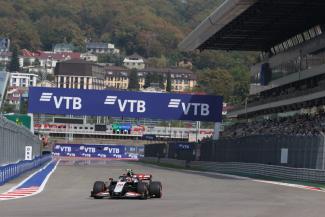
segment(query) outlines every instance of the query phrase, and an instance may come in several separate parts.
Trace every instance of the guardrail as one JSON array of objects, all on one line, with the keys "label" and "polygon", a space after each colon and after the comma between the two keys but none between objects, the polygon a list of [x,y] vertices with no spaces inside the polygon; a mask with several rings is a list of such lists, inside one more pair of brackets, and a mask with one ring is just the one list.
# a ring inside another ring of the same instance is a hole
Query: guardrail
[{"label": "guardrail", "polygon": [[230,162],[218,162],[196,161],[189,161],[161,158],[145,157],[140,161],[151,163],[157,163],[166,164],[179,167],[188,168],[207,171],[217,172],[221,173],[234,174],[245,176],[255,176],[268,177],[272,178],[289,180],[325,183],[325,170],[321,170],[301,168],[295,168],[263,164],[252,163]]},{"label": "guardrail", "polygon": [[33,160],[29,161],[23,160],[17,163],[14,163],[3,166],[0,166],[0,185],[2,185],[11,180],[15,178],[28,171],[38,167],[51,160],[53,156],[49,155],[45,155],[37,157]]}]

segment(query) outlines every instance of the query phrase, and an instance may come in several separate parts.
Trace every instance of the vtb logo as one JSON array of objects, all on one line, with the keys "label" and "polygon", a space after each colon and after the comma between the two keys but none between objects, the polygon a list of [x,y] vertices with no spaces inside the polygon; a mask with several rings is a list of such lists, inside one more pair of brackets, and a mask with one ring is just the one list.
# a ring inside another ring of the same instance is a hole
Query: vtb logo
[{"label": "vtb logo", "polygon": [[53,99],[56,109],[60,109],[62,107],[60,106],[65,106],[65,109],[69,109],[72,107],[73,110],[78,110],[82,109],[82,99],[79,97],[72,97],[64,96],[56,97],[58,96],[53,96],[53,93],[49,93],[43,92],[41,96],[39,101],[44,102],[49,102]]},{"label": "vtb logo", "polygon": [[179,108],[180,104],[185,116],[186,114],[187,116],[190,112],[192,107],[194,117],[195,116],[199,115],[204,116],[208,116],[210,113],[209,108],[209,104],[199,103],[187,103],[181,102],[181,99],[170,99],[170,101],[168,105],[168,108]]},{"label": "vtb logo", "polygon": [[104,103],[106,105],[115,105],[117,100],[117,102],[120,112],[128,111],[131,112],[144,113],[146,110],[146,105],[145,101],[141,100],[127,100],[129,99],[122,100],[117,98],[117,96],[107,96]]}]

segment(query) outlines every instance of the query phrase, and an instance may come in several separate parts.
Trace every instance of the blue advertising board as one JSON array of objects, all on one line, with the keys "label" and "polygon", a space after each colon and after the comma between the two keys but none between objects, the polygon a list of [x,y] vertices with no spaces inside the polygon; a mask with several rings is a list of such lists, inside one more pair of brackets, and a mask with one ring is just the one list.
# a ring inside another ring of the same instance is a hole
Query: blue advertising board
[{"label": "blue advertising board", "polygon": [[107,158],[123,158],[125,154],[125,148],[124,146],[116,145],[92,145],[70,144],[56,144],[53,149],[53,153],[55,156],[74,157],[86,157]]},{"label": "blue advertising board", "polygon": [[155,93],[124,91],[100,90],[65,89],[55,88],[32,87],[29,90],[29,112],[36,114],[53,114],[76,115],[103,116],[142,118],[146,118],[170,120],[183,120],[200,121],[221,122],[222,116],[222,105],[223,99],[221,96],[203,95],[179,94]]},{"label": "blue advertising board", "polygon": [[177,143],[176,146],[178,150],[193,150],[193,144],[189,143]]},{"label": "blue advertising board", "polygon": [[52,152],[54,156],[67,157],[73,157],[96,158],[102,158],[107,159],[105,158],[116,159],[138,159],[139,157],[143,157],[143,147],[139,147],[119,145],[111,145],[107,144],[107,145],[84,144],[57,144],[53,146],[53,152]]}]

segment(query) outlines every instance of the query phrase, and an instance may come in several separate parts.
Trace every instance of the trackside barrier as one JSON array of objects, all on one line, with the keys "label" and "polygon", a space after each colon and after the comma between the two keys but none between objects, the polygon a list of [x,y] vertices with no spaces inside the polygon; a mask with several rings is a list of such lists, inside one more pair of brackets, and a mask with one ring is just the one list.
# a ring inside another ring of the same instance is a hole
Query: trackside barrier
[{"label": "trackside barrier", "polygon": [[53,156],[58,157],[81,158],[93,158],[110,159],[133,160],[137,160],[143,156],[144,148],[140,146],[130,146],[111,144],[99,144],[101,145],[95,144],[55,144],[53,147]]},{"label": "trackside barrier", "polygon": [[321,170],[301,168],[296,168],[280,166],[272,165],[251,163],[231,162],[217,162],[199,161],[195,161],[187,162],[183,160],[179,160],[163,158],[145,157],[140,161],[151,163],[158,163],[172,165],[185,168],[186,167],[188,168],[214,172],[251,176],[259,176],[298,181],[316,182],[321,183],[325,183],[325,170]]},{"label": "trackside barrier", "polygon": [[53,156],[49,155],[42,155],[44,156],[40,156],[33,158],[35,159],[30,161],[24,160],[23,160],[17,163],[14,163],[3,166],[0,166],[0,185],[2,185],[11,180],[15,178],[28,171],[38,167],[51,160]]},{"label": "trackside barrier", "polygon": [[32,160],[36,157],[41,155],[41,143],[38,137],[34,135],[31,131],[26,128],[22,126],[19,126],[0,115],[0,167],[3,165],[13,164],[23,160],[25,160],[25,146],[32,146]]},{"label": "trackside barrier", "polygon": [[184,160],[180,160],[165,158],[148,157],[145,157],[139,160],[142,162],[149,163],[158,163],[171,166],[180,167],[184,167],[184,169],[186,165],[186,161]]},{"label": "trackside barrier", "polygon": [[[316,136],[282,135],[253,135],[236,138],[222,138],[216,141],[206,140],[200,143],[200,156],[199,160],[204,161],[227,162],[243,162],[248,163],[274,165],[298,168],[321,169],[319,170],[325,169],[325,137],[320,135]],[[286,150],[287,154],[285,162],[281,162],[283,150]]]}]

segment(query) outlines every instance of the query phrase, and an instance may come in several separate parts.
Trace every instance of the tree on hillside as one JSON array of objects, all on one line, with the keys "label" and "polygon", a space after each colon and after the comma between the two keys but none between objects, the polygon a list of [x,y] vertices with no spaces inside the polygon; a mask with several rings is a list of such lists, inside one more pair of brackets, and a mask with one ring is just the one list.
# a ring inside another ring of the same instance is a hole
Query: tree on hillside
[{"label": "tree on hillside", "polygon": [[145,77],[145,81],[144,88],[145,88],[149,87],[152,83],[156,83],[160,85],[158,86],[163,89],[164,89],[164,76],[162,74],[156,73],[147,73]]},{"label": "tree on hillside", "polygon": [[20,70],[19,59],[18,54],[18,50],[16,46],[13,48],[11,60],[9,65],[8,68],[9,72],[13,72],[18,71]]},{"label": "tree on hillside", "polygon": [[150,67],[162,68],[167,67],[168,63],[168,61],[166,57],[162,55],[160,58],[154,57],[148,58],[148,63],[146,64]]},{"label": "tree on hillside", "polygon": [[8,100],[7,102],[6,100],[3,105],[3,106],[0,111],[4,112],[5,113],[12,113],[16,112],[16,110],[15,105],[9,104]]},{"label": "tree on hillside", "polygon": [[139,90],[139,84],[138,73],[136,69],[132,69],[130,72],[128,77],[129,79],[128,89],[131,90]]},{"label": "tree on hillside", "polygon": [[229,100],[233,93],[234,87],[234,80],[232,76],[229,71],[222,69],[206,69],[204,70],[199,72],[198,75],[198,82],[199,90],[205,92],[209,94],[219,95],[223,96],[225,101]]},{"label": "tree on hillside", "polygon": [[157,75],[156,79],[156,83],[158,83],[160,88],[163,89],[165,89],[164,80],[164,76],[161,74],[155,74]]},{"label": "tree on hillside", "polygon": [[147,73],[145,76],[145,82],[143,88],[145,88],[149,87],[152,82],[153,84],[153,79],[151,78],[153,78],[151,73]]},{"label": "tree on hillside", "polygon": [[234,82],[234,89],[232,101],[233,104],[238,104],[244,102],[246,98],[249,94],[249,82],[247,81],[236,81],[238,82]]},{"label": "tree on hillside", "polygon": [[98,62],[101,63],[112,63],[117,66],[121,66],[123,63],[123,56],[118,54],[99,54],[98,57]]},{"label": "tree on hillside", "polygon": [[172,87],[171,86],[171,73],[169,72],[168,71],[167,76],[166,81],[167,79],[166,84],[166,90],[167,92],[171,92]]},{"label": "tree on hillside", "polygon": [[36,58],[33,64],[35,66],[40,66],[41,63],[40,62],[38,58]]},{"label": "tree on hillside", "polygon": [[[72,43],[76,46],[78,51],[85,52],[85,42],[92,41],[113,43],[121,51],[122,55],[99,55],[98,61],[113,63],[117,65],[122,65],[124,53],[128,55],[136,52],[147,59],[147,65],[156,67],[177,66],[178,62],[184,59],[190,59],[193,65],[193,71],[207,69],[216,70],[223,69],[229,71],[234,81],[229,86],[233,87],[231,99],[238,101],[245,99],[248,91],[249,77],[249,67],[256,62],[257,52],[242,52],[208,51],[183,53],[177,49],[178,43],[207,16],[211,13],[214,7],[225,0],[173,0],[157,1],[147,0],[135,1],[105,0],[87,1],[83,0],[63,1],[48,1],[44,0],[34,1],[28,1],[28,4],[21,4],[26,1],[19,1],[1,1],[0,12],[0,35],[10,38],[13,45],[34,51],[39,49],[44,50],[50,50],[54,44],[65,42]],[[167,77],[147,75],[146,87],[153,83],[159,83],[162,87]]]},{"label": "tree on hillside", "polygon": [[249,68],[241,65],[242,66],[236,66],[230,69],[231,74],[234,79],[234,90],[231,104],[232,103],[236,104],[241,103],[244,101],[249,93],[249,85],[250,79],[249,72]]}]

